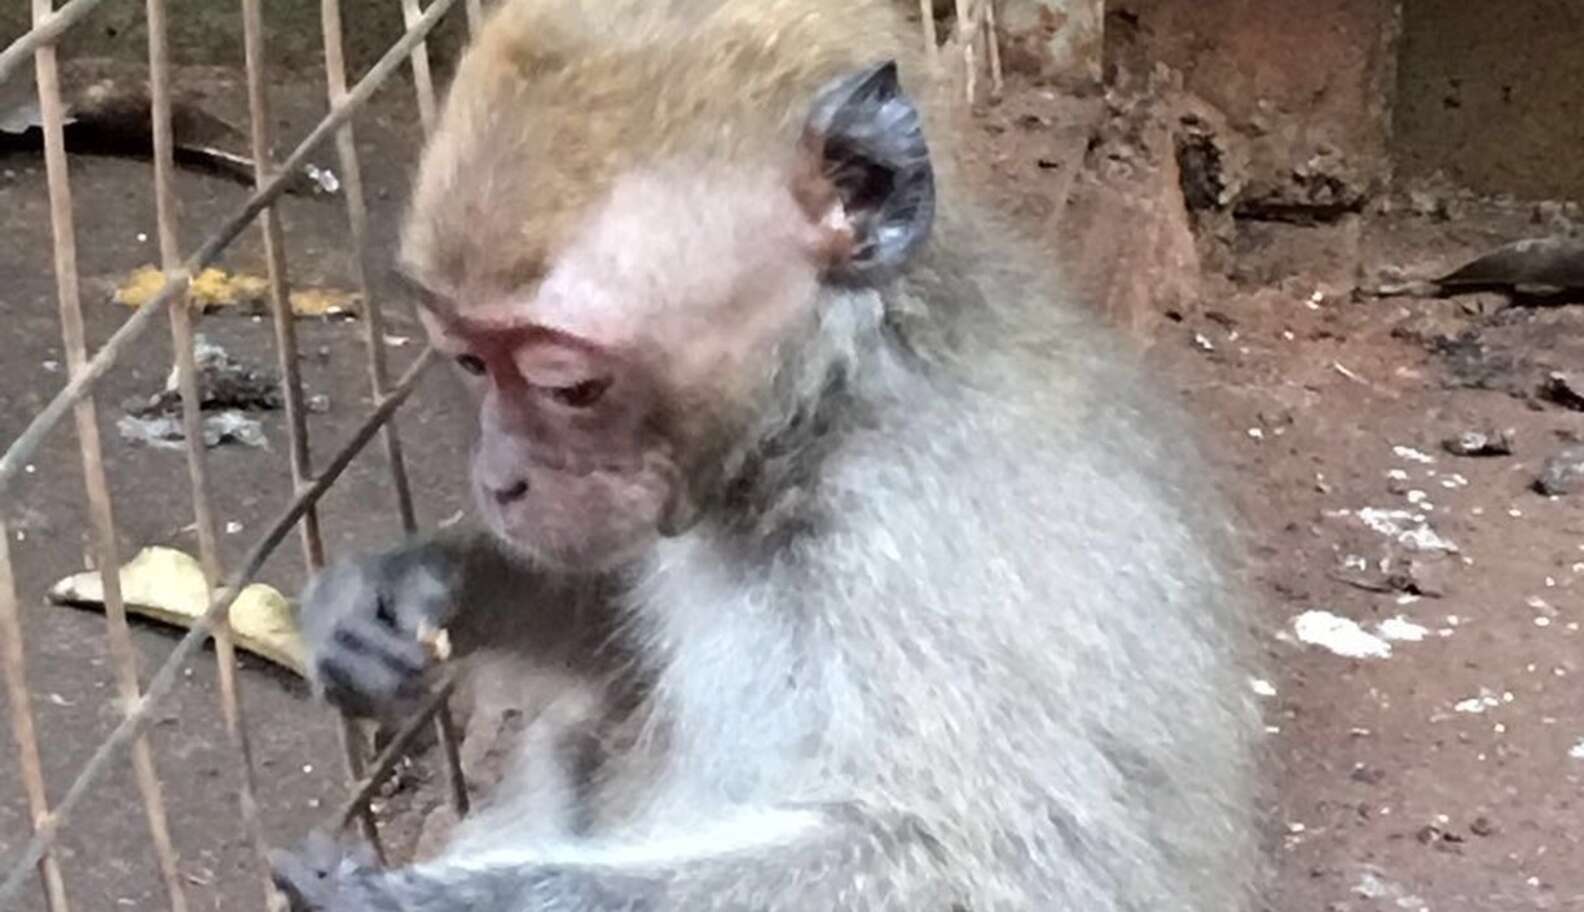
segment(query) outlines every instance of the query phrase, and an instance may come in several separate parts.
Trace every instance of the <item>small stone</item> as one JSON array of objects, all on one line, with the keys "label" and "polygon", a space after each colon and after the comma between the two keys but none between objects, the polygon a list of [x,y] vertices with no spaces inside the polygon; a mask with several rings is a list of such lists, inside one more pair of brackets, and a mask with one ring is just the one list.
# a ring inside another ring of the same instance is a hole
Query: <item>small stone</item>
[{"label": "small stone", "polygon": [[1533,486],[1537,492],[1547,496],[1561,496],[1573,493],[1584,481],[1584,446],[1573,446],[1564,449],[1546,462]]},{"label": "small stone", "polygon": [[1480,815],[1470,824],[1469,829],[1473,835],[1481,837],[1488,837],[1492,835],[1496,832],[1496,827],[1493,822],[1486,817]]},{"label": "small stone", "polygon": [[1444,449],[1453,455],[1469,457],[1488,457],[1513,455],[1514,431],[1510,429],[1500,430],[1466,431],[1442,441]]}]

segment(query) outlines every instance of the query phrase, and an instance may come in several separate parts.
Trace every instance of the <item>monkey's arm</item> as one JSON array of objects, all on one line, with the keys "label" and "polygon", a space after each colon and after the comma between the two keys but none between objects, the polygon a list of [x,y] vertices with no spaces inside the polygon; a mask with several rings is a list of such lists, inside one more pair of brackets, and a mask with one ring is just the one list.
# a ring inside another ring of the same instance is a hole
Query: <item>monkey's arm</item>
[{"label": "monkey's arm", "polygon": [[436,912],[619,912],[690,912],[694,910],[792,912],[814,909],[951,907],[940,881],[928,877],[927,870],[937,866],[939,848],[918,824],[899,814],[890,822],[845,805],[806,809],[744,811],[718,822],[671,833],[657,833],[641,843],[581,844],[563,850],[517,856],[505,851],[387,871],[376,869],[331,847],[323,837],[312,838],[304,851],[276,858],[276,877],[297,910]]}]

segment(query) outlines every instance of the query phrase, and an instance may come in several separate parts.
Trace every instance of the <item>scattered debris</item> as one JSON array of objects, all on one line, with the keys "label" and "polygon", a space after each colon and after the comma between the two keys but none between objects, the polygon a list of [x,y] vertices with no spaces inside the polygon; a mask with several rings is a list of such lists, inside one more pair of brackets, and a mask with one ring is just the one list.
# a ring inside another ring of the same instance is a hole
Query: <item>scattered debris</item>
[{"label": "scattered debris", "polygon": [[1538,493],[1549,496],[1563,496],[1574,492],[1584,481],[1584,446],[1572,446],[1564,449],[1547,460],[1533,486]]},{"label": "scattered debris", "polygon": [[1398,445],[1392,447],[1392,452],[1399,458],[1423,464],[1433,464],[1437,461],[1435,457],[1411,447]]},{"label": "scattered debris", "polygon": [[329,396],[325,394],[316,394],[307,397],[305,403],[307,409],[310,413],[321,414],[329,413],[331,406],[331,402]]},{"label": "scattered debris", "polygon": [[1354,514],[1368,528],[1414,551],[1456,553],[1459,549],[1455,543],[1441,535],[1429,526],[1423,514],[1399,509],[1361,508]]},{"label": "scattered debris", "polygon": [[[241,272],[229,273],[217,267],[208,267],[192,277],[187,294],[188,306],[196,312],[203,313],[225,310],[238,310],[245,314],[254,315],[268,313],[270,288],[268,278]],[[288,298],[292,313],[299,317],[349,317],[357,314],[362,296],[354,292],[319,288],[301,288],[290,291]],[[115,303],[132,308],[141,307],[156,296],[166,282],[164,273],[154,265],[144,265],[133,270],[114,292],[112,299]]]},{"label": "scattered debris", "polygon": [[1273,697],[1277,695],[1276,689],[1270,682],[1263,679],[1251,678],[1250,683],[1251,689],[1256,695],[1264,697]]},{"label": "scattered debris", "polygon": [[[195,339],[195,358],[198,374],[197,380],[201,408],[207,410],[234,409],[248,411],[273,411],[283,407],[284,401],[280,391],[278,375],[271,369],[255,366],[233,357],[222,348],[200,336]],[[141,403],[135,401],[126,405],[127,413],[140,417],[180,414],[181,398],[176,370],[173,366],[167,377],[164,389]]]},{"label": "scattered debris", "polygon": [[[255,448],[268,448],[268,443],[260,422],[236,410],[229,409],[204,416],[202,420],[202,437],[206,448],[214,448],[227,443],[236,443]],[[118,420],[117,427],[123,437],[130,441],[164,449],[184,449],[187,443],[181,419],[177,416],[163,415],[148,417],[125,415]]]},{"label": "scattered debris", "polygon": [[1576,760],[1584,760],[1584,738],[1581,738],[1569,751],[1569,757]]},{"label": "scattered debris", "polygon": [[1444,449],[1453,455],[1469,457],[1483,457],[1508,456],[1514,454],[1514,429],[1502,430],[1466,431],[1442,441]]},{"label": "scattered debris", "polygon": [[[152,546],[144,549],[119,571],[122,592],[128,612],[187,629],[209,608],[209,587],[198,561],[180,550]],[[305,671],[304,648],[297,630],[293,609],[286,598],[269,585],[254,583],[239,593],[229,612],[231,629],[237,646],[303,676]],[[49,600],[57,605],[103,609],[103,582],[99,573],[91,571],[63,579],[49,590]]]}]

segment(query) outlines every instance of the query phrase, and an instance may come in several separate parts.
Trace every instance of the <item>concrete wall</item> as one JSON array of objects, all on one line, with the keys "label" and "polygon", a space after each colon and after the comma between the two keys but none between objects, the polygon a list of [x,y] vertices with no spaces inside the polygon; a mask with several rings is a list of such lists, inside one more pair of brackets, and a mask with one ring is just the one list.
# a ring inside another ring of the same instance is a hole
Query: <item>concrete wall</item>
[{"label": "concrete wall", "polygon": [[1584,0],[1405,0],[1396,103],[1394,151],[1401,174],[1424,176],[1441,169],[1456,182],[1487,193],[1508,192],[1524,197],[1584,199]]}]

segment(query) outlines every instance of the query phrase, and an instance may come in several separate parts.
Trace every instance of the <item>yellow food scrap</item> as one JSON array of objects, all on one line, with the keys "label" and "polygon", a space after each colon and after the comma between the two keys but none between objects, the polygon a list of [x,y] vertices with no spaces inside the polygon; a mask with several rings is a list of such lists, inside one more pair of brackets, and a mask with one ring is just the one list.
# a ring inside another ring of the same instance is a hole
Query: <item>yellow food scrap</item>
[{"label": "yellow food scrap", "polygon": [[[144,549],[119,570],[123,598],[129,612],[188,629],[208,610],[209,591],[201,566],[195,558],[179,550],[163,547],[151,547]],[[305,653],[291,604],[280,592],[265,584],[256,583],[244,588],[230,609],[230,622],[235,645],[301,675],[305,675]],[[63,579],[49,590],[49,598],[55,604],[102,608],[104,603],[103,583],[99,573],[93,570]]]},{"label": "yellow food scrap", "polygon": [[[194,276],[189,284],[187,298],[190,308],[200,312],[241,307],[263,309],[269,293],[269,283],[265,277],[242,272],[232,273],[210,266]],[[360,297],[355,293],[332,289],[305,288],[291,292],[288,299],[294,315],[307,317],[356,314]],[[133,308],[141,307],[155,297],[164,286],[165,278],[161,270],[150,264],[133,270],[117,288],[113,296],[116,303]]]},{"label": "yellow food scrap", "polygon": [[451,643],[448,630],[444,628],[437,628],[427,621],[420,621],[417,632],[417,638],[434,661],[444,662],[448,660],[452,653]]},{"label": "yellow food scrap", "polygon": [[356,313],[359,296],[354,293],[331,289],[310,288],[294,291],[289,295],[292,312],[298,316],[336,316]]}]

